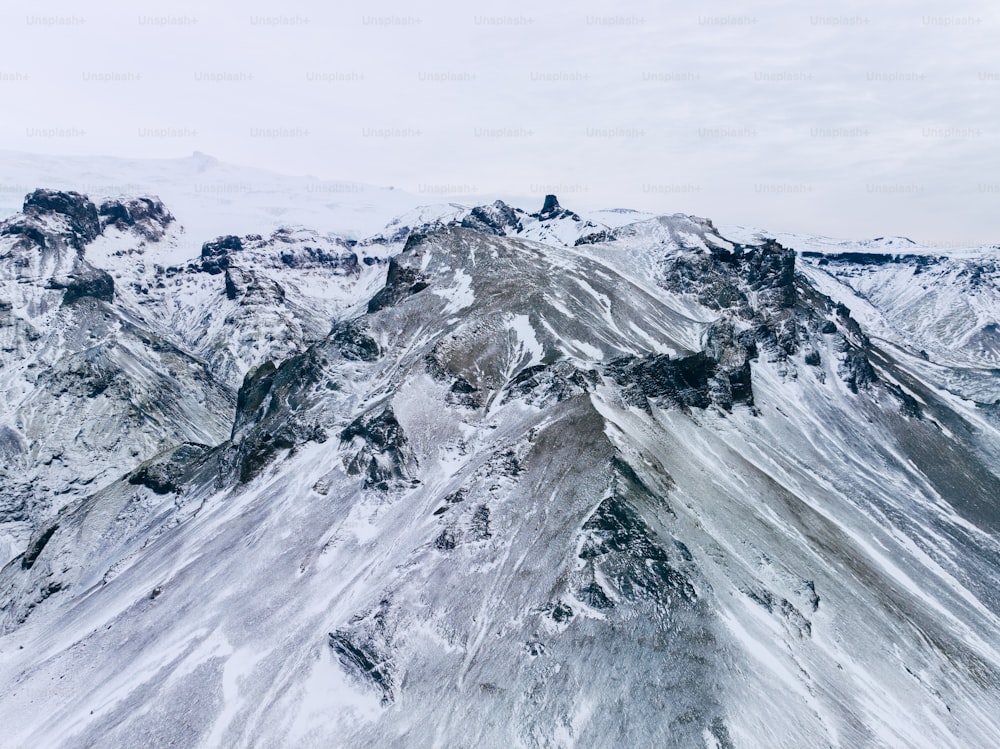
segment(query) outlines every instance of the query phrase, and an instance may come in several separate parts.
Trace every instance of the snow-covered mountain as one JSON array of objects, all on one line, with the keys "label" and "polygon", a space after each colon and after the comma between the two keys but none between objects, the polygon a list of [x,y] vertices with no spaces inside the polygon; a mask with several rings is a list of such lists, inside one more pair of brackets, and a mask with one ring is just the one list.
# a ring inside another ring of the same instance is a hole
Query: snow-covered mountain
[{"label": "snow-covered mountain", "polygon": [[[537,211],[500,202],[427,206],[371,188],[331,219],[297,189],[267,193],[289,216],[320,217],[315,227],[292,221],[256,225],[183,199],[184,185],[131,165],[138,189],[127,195],[86,195],[63,182],[31,185],[19,210],[0,224],[0,534],[1,746],[370,746],[989,747],[1000,733],[1000,398],[996,248],[932,251],[898,239],[849,243],[730,227],[680,214],[569,210],[549,195]],[[334,224],[374,213],[384,216],[379,226]]]}]

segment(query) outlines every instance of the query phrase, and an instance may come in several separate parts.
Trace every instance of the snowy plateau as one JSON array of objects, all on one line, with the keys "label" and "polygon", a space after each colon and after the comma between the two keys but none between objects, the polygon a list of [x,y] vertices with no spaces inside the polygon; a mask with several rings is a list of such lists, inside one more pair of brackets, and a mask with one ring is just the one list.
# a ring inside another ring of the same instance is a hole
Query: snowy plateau
[{"label": "snowy plateau", "polygon": [[203,154],[171,161],[59,158],[0,153],[0,747],[876,747],[993,748],[1000,739],[1000,247],[929,248],[901,237],[848,241],[716,225],[704,218],[618,209],[577,213],[550,195],[533,205],[490,199],[433,205],[402,190],[282,176],[227,165]]}]

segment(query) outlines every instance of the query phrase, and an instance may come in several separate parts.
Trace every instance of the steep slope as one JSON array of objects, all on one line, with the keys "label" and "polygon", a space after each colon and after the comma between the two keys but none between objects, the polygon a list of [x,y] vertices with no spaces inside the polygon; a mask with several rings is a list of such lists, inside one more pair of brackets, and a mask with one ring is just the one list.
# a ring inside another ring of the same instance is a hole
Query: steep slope
[{"label": "steep slope", "polygon": [[0,454],[0,558],[5,562],[25,549],[30,535],[45,525],[60,507],[93,491],[158,453],[185,443],[215,445],[230,436],[237,389],[249,368],[291,357],[328,334],[333,320],[368,299],[385,278],[385,248],[359,253],[351,241],[305,230],[278,229],[269,236],[226,236],[202,242],[200,251],[185,262],[171,263],[190,242],[185,229],[156,197],[107,199],[98,205],[80,193],[40,189],[26,195],[21,212],[0,223]]},{"label": "steep slope", "polygon": [[[777,233],[772,235],[799,254],[801,270],[819,290],[846,306],[874,340],[891,351],[897,362],[913,379],[939,387],[977,405],[980,416],[1000,425],[997,417],[1000,400],[1000,371],[997,349],[997,333],[1000,322],[1000,279],[997,264],[997,247],[930,248],[900,237],[853,241]],[[727,229],[744,241],[763,242],[764,232],[735,228]]]},{"label": "steep slope", "polygon": [[540,243],[517,236],[528,222],[515,214],[522,228],[501,233],[449,219],[406,229],[377,294],[300,355],[251,369],[240,388],[231,438],[212,449],[193,445],[163,454],[94,494],[74,500],[0,574],[0,678],[13,685],[0,704],[9,739],[18,744],[192,746],[466,745],[571,746],[988,746],[1000,727],[1000,603],[993,585],[1000,563],[996,462],[1000,433],[971,403],[918,380],[893,351],[870,338],[849,311],[797,271],[795,253],[775,242],[730,242],[703,219],[661,217]]},{"label": "steep slope", "polygon": [[[118,476],[131,465],[184,441],[215,444],[227,436],[235,393],[212,376],[203,362],[145,325],[128,309],[115,304],[115,280],[108,272],[91,264],[85,250],[103,231],[104,218],[94,204],[81,194],[38,190],[26,197],[23,212],[0,225],[0,396],[5,459],[0,470],[0,558],[7,560],[24,549],[29,535],[64,503],[88,494]],[[132,220],[128,228],[142,232],[159,231],[173,219],[158,203],[154,215]],[[102,205],[101,213],[115,209],[127,214],[127,206],[120,203]]]},{"label": "steep slope", "polygon": [[815,274],[824,273],[850,288],[858,296],[879,311],[884,320],[883,329],[894,332],[899,341],[919,346],[928,357],[956,366],[1000,368],[1000,323],[997,312],[1000,307],[1000,267],[995,256],[950,258],[945,256],[919,255],[900,255],[852,252],[825,254],[807,252],[803,254]]},{"label": "steep slope", "polygon": [[387,262],[381,247],[375,254],[355,250],[355,243],[306,230],[278,229],[268,237],[225,235],[203,242],[196,256],[175,264],[163,264],[176,233],[157,243],[136,246],[119,235],[107,233],[87,251],[101,257],[101,266],[111,269],[119,283],[118,302],[134,311],[147,325],[178,341],[209,364],[216,376],[236,389],[247,370],[269,360],[282,361],[329,334],[332,321],[365,302],[383,281]]}]

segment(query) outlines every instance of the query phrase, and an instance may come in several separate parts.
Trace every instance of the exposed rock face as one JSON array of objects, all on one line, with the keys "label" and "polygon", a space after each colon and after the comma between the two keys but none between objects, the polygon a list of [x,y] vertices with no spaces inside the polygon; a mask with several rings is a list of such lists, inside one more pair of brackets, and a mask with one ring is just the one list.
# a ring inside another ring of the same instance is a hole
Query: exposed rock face
[{"label": "exposed rock face", "polygon": [[204,272],[214,275],[224,272],[229,266],[229,253],[242,251],[243,247],[241,238],[232,234],[203,244],[201,252],[202,261],[201,268]]},{"label": "exposed rock face", "polygon": [[392,484],[409,478],[412,459],[408,454],[406,437],[391,407],[387,407],[380,412],[365,414],[354,421],[340,433],[341,443],[358,448],[347,464],[347,472],[351,475],[363,475],[365,489],[372,488],[387,491]]},{"label": "exposed rock face", "polygon": [[154,242],[159,240],[164,236],[169,225],[173,222],[174,218],[159,199],[154,197],[111,199],[102,203],[98,211],[102,230],[110,225],[122,231],[130,230],[148,241]]},{"label": "exposed rock face", "polygon": [[770,240],[759,246],[751,247],[736,245],[733,250],[713,247],[708,252],[681,253],[668,260],[663,271],[663,285],[675,292],[696,294],[699,302],[712,309],[729,311],[741,317],[750,318],[763,311],[775,312],[792,307],[796,300],[794,251]]},{"label": "exposed rock face", "polygon": [[105,271],[94,268],[86,264],[79,264],[76,272],[65,278],[52,278],[47,287],[54,289],[66,290],[62,300],[64,305],[72,304],[83,298],[91,298],[110,303],[114,298],[114,279]]},{"label": "exposed rock face", "polygon": [[39,189],[25,196],[23,211],[0,224],[0,236],[18,237],[27,243],[22,249],[28,252],[32,251],[31,245],[56,258],[65,247],[78,257],[82,257],[84,247],[101,233],[101,227],[96,207],[87,197],[78,193]]},{"label": "exposed rock face", "polygon": [[395,635],[391,602],[384,598],[373,610],[351,622],[349,626],[329,634],[329,644],[336,654],[345,670],[366,687],[373,689],[379,695],[381,706],[388,706],[393,702],[397,686],[397,678],[392,658],[392,641]]},{"label": "exposed rock face", "polygon": [[261,278],[258,274],[235,267],[227,267],[224,273],[226,298],[236,301],[242,306],[247,306],[257,304],[270,304],[279,305],[284,302],[286,294],[284,288],[277,282],[269,279]]},{"label": "exposed rock face", "polygon": [[37,226],[23,219],[19,220],[17,219],[5,221],[0,230],[0,235],[23,237],[26,242],[33,243],[44,250],[48,245],[45,232]]},{"label": "exposed rock face", "polygon": [[21,558],[21,568],[25,570],[30,570],[46,545],[60,526],[56,523],[43,530],[34,538]]},{"label": "exposed rock face", "polygon": [[754,404],[749,361],[745,359],[738,367],[720,370],[718,362],[703,352],[679,359],[664,355],[619,359],[607,364],[607,373],[621,385],[624,400],[631,405],[646,407],[651,400],[659,405],[684,409],[697,408],[704,409],[713,403],[730,412],[735,403]]},{"label": "exposed rock face", "polygon": [[367,361],[368,362],[376,360],[380,354],[380,348],[377,342],[365,332],[365,325],[361,320],[336,324],[331,334],[332,341],[337,347],[344,358],[351,360]]},{"label": "exposed rock face", "polygon": [[[306,268],[323,268],[336,269],[346,275],[357,275],[360,271],[358,256],[353,252],[334,253],[323,249],[307,245],[303,247],[284,251],[280,253],[280,262],[284,267],[301,269]],[[365,260],[375,262],[370,257]]]},{"label": "exposed rock face", "polygon": [[674,563],[692,568],[689,561],[686,565],[679,549],[671,553],[655,539],[655,535],[633,508],[623,499],[613,496],[602,502],[582,526],[582,540],[579,558],[603,568],[604,577],[615,581],[618,594],[633,600],[644,598],[668,607],[678,604],[694,604],[698,597],[692,581]]},{"label": "exposed rock face", "polygon": [[551,194],[545,196],[543,206],[538,215],[539,218],[546,219],[553,217],[556,213],[560,211],[561,207],[556,196]]},{"label": "exposed rock face", "polygon": [[498,200],[488,206],[480,206],[473,208],[469,215],[460,222],[461,226],[482,232],[501,236],[522,231],[523,227],[520,211]]},{"label": "exposed rock face", "polygon": [[795,253],[793,249],[783,247],[775,241],[767,241],[753,252],[744,254],[742,272],[750,289],[764,294],[763,303],[781,308],[791,307],[796,301],[795,274]]},{"label": "exposed rock face", "polygon": [[63,216],[74,238],[74,246],[79,249],[96,238],[101,232],[101,224],[96,206],[85,196],[78,193],[43,189],[38,189],[25,197],[23,211],[26,216],[39,218],[49,215]]},{"label": "exposed rock face", "polygon": [[580,217],[575,213],[561,207],[557,198],[555,195],[550,194],[545,196],[541,211],[533,216],[542,221],[549,221],[561,218],[566,218],[580,222]]},{"label": "exposed rock face", "polygon": [[[594,369],[585,370],[575,367],[564,359],[547,365],[535,365],[524,369],[511,381],[508,392],[508,397],[522,397],[537,405],[543,405],[564,400],[574,396],[589,392],[595,388],[600,380],[599,373]],[[461,378],[452,387],[452,392],[472,392],[471,386]]]},{"label": "exposed rock face", "polygon": [[208,446],[190,443],[186,443],[143,464],[128,476],[128,484],[145,486],[160,495],[177,492],[182,489],[184,477],[190,476],[192,465],[205,456],[209,449]]},{"label": "exposed rock face", "polygon": [[243,248],[243,243],[240,237],[233,235],[227,235],[204,243],[201,250],[201,258],[215,257],[225,255],[231,252],[240,252]]},{"label": "exposed rock face", "polygon": [[397,304],[408,296],[415,294],[427,288],[428,284],[426,280],[420,273],[409,267],[403,266],[393,257],[389,264],[385,287],[375,295],[368,304],[368,312],[373,313],[390,306]]},{"label": "exposed rock face", "polygon": [[824,253],[805,251],[802,256],[808,258],[816,258],[821,266],[832,264],[879,266],[893,264],[913,264],[916,268],[915,273],[919,275],[920,271],[930,266],[937,265],[947,260],[947,258],[925,255],[879,253],[869,252],[856,252]]},{"label": "exposed rock face", "polygon": [[845,357],[842,363],[841,370],[845,381],[852,392],[857,393],[859,389],[868,387],[878,379],[865,351],[859,348],[849,347],[845,353]]},{"label": "exposed rock face", "polygon": [[[311,391],[321,378],[323,367],[319,353],[313,348],[287,361],[278,369],[270,360],[247,374],[238,395],[232,443],[239,481],[244,483],[251,480],[281,452],[308,441],[324,442],[327,437],[323,428],[308,419],[306,406],[310,400]],[[289,419],[289,412],[296,416]]]},{"label": "exposed rock face", "polygon": [[[846,332],[839,339],[840,362],[836,370],[850,390],[855,393],[878,379],[868,360],[869,341],[847,307],[820,295],[797,275],[795,252],[770,239],[757,246],[734,245],[732,250],[715,247],[706,252],[678,253],[664,263],[661,285],[672,291],[694,295],[701,304],[721,312],[723,317],[710,328],[705,346],[715,359],[725,360],[734,378],[730,384],[740,396],[749,389],[750,372],[747,362],[762,353],[775,361],[788,362],[819,336],[837,334],[838,326],[826,316],[835,315]],[[805,365],[819,366],[822,356],[812,348],[802,355]],[[788,367],[786,373],[795,377],[795,367]],[[719,396],[724,404],[729,398],[723,391]],[[743,328],[738,335],[733,334],[737,327]]]}]

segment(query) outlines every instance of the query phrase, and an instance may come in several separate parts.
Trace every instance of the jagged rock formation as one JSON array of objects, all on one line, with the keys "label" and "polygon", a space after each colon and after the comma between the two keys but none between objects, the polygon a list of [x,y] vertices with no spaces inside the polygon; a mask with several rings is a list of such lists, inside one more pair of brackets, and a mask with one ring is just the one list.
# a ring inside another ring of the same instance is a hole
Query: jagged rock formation
[{"label": "jagged rock formation", "polygon": [[110,225],[121,231],[130,231],[147,241],[155,242],[163,238],[170,224],[174,222],[174,218],[159,199],[150,197],[128,198],[104,201],[99,208],[99,212],[102,232]]},{"label": "jagged rock formation", "polygon": [[[800,258],[787,242],[726,238],[710,221],[675,214],[608,225],[567,211],[550,195],[537,215],[496,203],[415,221],[403,217],[378,236],[354,243],[291,231],[208,240],[191,260],[114,278],[113,294],[64,302],[67,288],[32,286],[49,318],[31,317],[13,282],[3,287],[0,330],[21,358],[79,327],[101,343],[61,348],[32,380],[3,380],[6,391],[135,408],[128,439],[173,430],[169,447],[124,457],[89,448],[108,461],[104,475],[48,513],[2,508],[27,526],[0,574],[0,673],[14,686],[0,701],[7,734],[19,744],[349,745],[808,746],[986,745],[996,733],[1000,682],[999,509],[996,500],[1000,431],[988,415],[995,401],[962,399],[938,386],[943,366],[866,328],[871,312],[830,273],[867,273],[871,258]],[[13,220],[47,230],[41,244],[16,231],[5,235],[4,251],[35,264],[51,247],[71,248],[70,268],[101,249],[101,238],[84,243],[73,206]],[[165,407],[184,361],[191,386],[227,429],[196,440]],[[46,477],[37,435],[18,423],[0,425],[0,453]],[[336,308],[303,291],[307,279],[346,289]],[[158,397],[147,403],[125,376],[142,362]],[[188,300],[165,315],[155,279]],[[144,259],[176,229],[136,236]],[[990,393],[983,372],[954,376]],[[113,218],[105,232],[132,231],[125,219]],[[390,248],[389,258],[363,256],[365,247]],[[913,267],[903,260],[874,264],[880,270]],[[37,704],[59,705],[40,721]],[[926,277],[946,261],[919,265]]]}]

